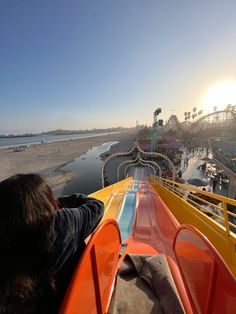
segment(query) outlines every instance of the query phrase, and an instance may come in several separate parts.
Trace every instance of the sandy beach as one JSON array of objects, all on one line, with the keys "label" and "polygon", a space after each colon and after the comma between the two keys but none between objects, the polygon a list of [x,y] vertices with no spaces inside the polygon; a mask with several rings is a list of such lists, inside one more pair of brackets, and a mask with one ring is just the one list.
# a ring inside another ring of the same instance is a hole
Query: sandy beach
[{"label": "sandy beach", "polygon": [[72,161],[87,151],[92,147],[97,146],[110,141],[120,141],[129,137],[133,138],[135,133],[129,132],[119,132],[121,133],[111,134],[103,136],[57,142],[52,143],[32,145],[23,151],[18,152],[14,152],[12,148],[0,148],[0,181],[18,173],[38,173],[44,176],[52,188],[54,191],[59,191],[75,174],[72,172],[64,172],[60,170],[60,167]]}]

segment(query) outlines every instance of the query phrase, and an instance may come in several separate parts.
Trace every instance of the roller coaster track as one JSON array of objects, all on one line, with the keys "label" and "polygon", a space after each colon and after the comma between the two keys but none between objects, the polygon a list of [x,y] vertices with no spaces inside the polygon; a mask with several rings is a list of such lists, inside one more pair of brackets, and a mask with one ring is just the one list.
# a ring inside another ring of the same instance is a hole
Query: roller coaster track
[{"label": "roller coaster track", "polygon": [[171,115],[171,116],[164,127],[164,131],[166,132],[171,130],[174,131],[182,131],[187,130],[191,132],[192,133],[196,133],[200,130],[204,130],[214,128],[229,128],[233,126],[236,126],[236,114],[234,111],[230,110],[220,110],[222,111],[217,111],[203,116],[194,122],[185,121],[185,122],[180,123],[176,115]]}]

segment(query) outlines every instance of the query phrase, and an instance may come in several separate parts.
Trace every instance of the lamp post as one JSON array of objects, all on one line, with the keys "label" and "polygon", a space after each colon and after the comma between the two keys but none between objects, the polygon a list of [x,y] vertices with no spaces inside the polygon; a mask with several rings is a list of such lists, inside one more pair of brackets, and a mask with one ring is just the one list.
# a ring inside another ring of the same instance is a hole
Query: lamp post
[{"label": "lamp post", "polygon": [[161,108],[158,108],[154,111],[153,116],[153,123],[151,137],[151,150],[152,152],[156,152],[157,150],[157,125],[158,127],[157,117],[161,112]]}]

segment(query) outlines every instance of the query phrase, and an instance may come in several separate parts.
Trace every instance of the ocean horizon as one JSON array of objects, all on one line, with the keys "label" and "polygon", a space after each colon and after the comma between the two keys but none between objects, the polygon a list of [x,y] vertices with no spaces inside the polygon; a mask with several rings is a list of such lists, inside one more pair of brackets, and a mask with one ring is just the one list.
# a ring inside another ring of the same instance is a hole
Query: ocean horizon
[{"label": "ocean horizon", "polygon": [[72,140],[88,138],[93,137],[103,136],[105,135],[119,133],[117,132],[102,132],[104,133],[99,132],[95,132],[93,133],[82,133],[74,134],[54,135],[34,135],[36,136],[8,137],[0,138],[0,148],[5,148],[18,146],[27,145],[31,145],[45,143],[50,143],[59,141]]}]

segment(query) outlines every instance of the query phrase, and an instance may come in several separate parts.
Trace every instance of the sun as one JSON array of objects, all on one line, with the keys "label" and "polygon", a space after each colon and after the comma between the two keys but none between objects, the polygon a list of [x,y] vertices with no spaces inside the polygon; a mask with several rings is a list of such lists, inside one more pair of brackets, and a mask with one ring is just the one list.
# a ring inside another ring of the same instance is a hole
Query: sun
[{"label": "sun", "polygon": [[223,81],[210,86],[203,97],[202,105],[204,113],[210,113],[214,111],[215,110],[221,110],[225,109],[228,104],[235,105],[236,103],[236,81]]}]

